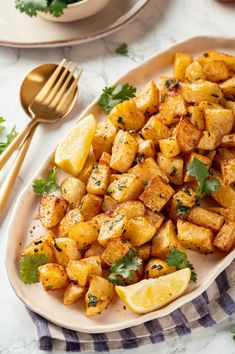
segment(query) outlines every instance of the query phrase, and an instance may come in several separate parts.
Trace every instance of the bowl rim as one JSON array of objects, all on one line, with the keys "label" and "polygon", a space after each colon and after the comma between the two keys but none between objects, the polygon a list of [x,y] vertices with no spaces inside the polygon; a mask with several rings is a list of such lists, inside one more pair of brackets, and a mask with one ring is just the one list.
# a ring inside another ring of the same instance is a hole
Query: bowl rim
[{"label": "bowl rim", "polygon": [[[69,4],[68,3],[67,8],[75,7],[78,6],[78,7],[87,3],[95,1],[93,0],[81,0],[79,1],[78,1],[74,3]],[[111,0],[106,0],[109,1]]]}]

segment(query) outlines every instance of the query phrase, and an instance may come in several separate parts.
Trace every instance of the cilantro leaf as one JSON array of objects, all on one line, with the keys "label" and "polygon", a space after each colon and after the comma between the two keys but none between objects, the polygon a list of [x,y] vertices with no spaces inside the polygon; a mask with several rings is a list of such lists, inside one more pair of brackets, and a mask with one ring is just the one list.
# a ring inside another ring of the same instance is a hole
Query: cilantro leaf
[{"label": "cilantro leaf", "polygon": [[141,269],[142,265],[142,259],[137,256],[135,250],[131,249],[130,249],[126,255],[126,256],[116,262],[110,267],[111,271],[111,273],[108,278],[108,280],[116,285],[126,286],[128,284],[126,280],[132,280],[134,276],[134,271],[137,271]]},{"label": "cilantro leaf", "polygon": [[[18,133],[17,134],[16,127],[14,126],[11,131],[7,136],[6,134],[6,141],[4,142],[0,142],[0,154],[3,153],[10,144],[14,139]],[[0,122],[1,124],[1,120]]]},{"label": "cilantro leaf", "polygon": [[127,55],[128,53],[128,47],[127,43],[123,43],[118,47],[117,47],[115,51],[117,53],[115,54],[123,55]]},{"label": "cilantro leaf", "polygon": [[48,7],[48,3],[47,0],[15,0],[15,5],[17,9],[21,12],[23,12],[32,17],[35,16],[37,16],[38,11],[47,12]]},{"label": "cilantro leaf", "polygon": [[54,167],[51,171],[49,176],[48,179],[49,180],[43,179],[34,180],[33,187],[34,192],[40,196],[41,196],[44,194],[48,194],[55,191],[59,189],[59,187],[57,183],[56,184],[57,174],[57,169]]},{"label": "cilantro leaf", "polygon": [[101,107],[105,112],[110,113],[113,108],[118,104],[135,96],[136,90],[137,89],[127,83],[125,84],[119,84],[115,87],[105,87],[103,90],[98,102]]},{"label": "cilantro leaf", "polygon": [[218,179],[214,178],[213,179],[209,179],[205,181],[204,188],[204,192],[209,195],[221,187],[220,181]]},{"label": "cilantro leaf", "polygon": [[181,251],[175,247],[167,254],[167,262],[169,266],[175,266],[177,269],[178,270],[186,268],[190,268],[191,270],[191,281],[196,282],[197,280],[197,275],[194,269],[194,267],[192,263],[188,260],[188,257],[186,253]]},{"label": "cilantro leaf", "polygon": [[176,210],[177,216],[182,217],[187,217],[191,209],[191,207],[184,205],[182,201],[179,199],[176,200],[177,204],[175,210]]},{"label": "cilantro leaf", "polygon": [[37,254],[39,253],[32,255],[27,255],[21,258],[20,263],[20,272],[19,276],[22,281],[26,284],[30,284],[35,283],[39,281],[38,271],[38,267],[46,264],[49,263],[49,259],[44,255],[46,254]]}]

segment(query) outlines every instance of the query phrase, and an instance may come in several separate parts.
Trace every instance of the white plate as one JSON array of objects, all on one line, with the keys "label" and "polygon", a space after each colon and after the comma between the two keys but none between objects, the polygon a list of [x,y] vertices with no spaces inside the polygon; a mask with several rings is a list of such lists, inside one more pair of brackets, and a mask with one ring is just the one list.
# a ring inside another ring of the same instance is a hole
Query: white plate
[{"label": "white plate", "polygon": [[[11,217],[8,233],[8,238],[6,254],[6,266],[9,279],[11,284],[17,295],[29,308],[56,324],[74,330],[93,333],[108,332],[118,330],[142,323],[157,318],[167,315],[187,302],[192,300],[206,290],[213,281],[231,262],[235,257],[235,249],[226,256],[218,252],[207,256],[201,254],[193,251],[189,252],[190,258],[194,265],[199,278],[195,285],[190,285],[186,294],[160,310],[147,314],[141,316],[133,313],[129,309],[124,310],[122,301],[117,298],[101,315],[90,318],[85,318],[84,306],[83,302],[66,307],[62,304],[61,299],[62,295],[61,291],[55,292],[45,292],[42,288],[41,284],[30,285],[26,285],[19,280],[18,275],[18,270],[20,249],[28,242],[32,240],[32,236],[33,224],[35,227],[33,234],[35,237],[43,231],[39,221],[32,222],[32,217],[37,213],[38,203],[38,199],[32,191],[32,181],[48,169],[48,165],[53,157],[53,152],[41,167],[38,172],[27,185],[18,199]],[[174,54],[177,51],[190,53],[196,55],[204,52],[209,49],[215,49],[235,54],[235,39],[230,39],[206,37],[197,37],[175,45],[169,49],[153,56],[131,71],[121,78],[118,82],[127,82],[134,85],[139,88],[152,79],[158,81],[160,76],[172,73],[172,65]],[[83,113],[79,118],[79,120],[88,114],[93,113],[100,120],[105,116],[94,101]]]},{"label": "white plate", "polygon": [[0,21],[0,45],[16,47],[54,47],[72,45],[88,42],[103,37],[116,31],[132,20],[142,10],[149,0],[113,0],[98,14],[86,19],[70,23],[58,23],[48,21],[39,17],[35,18],[31,18],[15,9],[14,0],[1,0]]}]

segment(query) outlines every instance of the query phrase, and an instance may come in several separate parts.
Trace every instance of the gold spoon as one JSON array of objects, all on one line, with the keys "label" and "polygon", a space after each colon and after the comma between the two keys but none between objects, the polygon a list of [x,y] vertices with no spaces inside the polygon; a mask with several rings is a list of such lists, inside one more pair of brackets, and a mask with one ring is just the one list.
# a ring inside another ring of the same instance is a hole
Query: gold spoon
[{"label": "gold spoon", "polygon": [[[65,118],[72,110],[76,102],[78,94],[77,84],[82,72],[80,71],[76,80],[73,76],[74,70],[70,73],[68,69],[72,63],[67,64],[67,71],[63,66],[52,64],[48,64],[42,65],[32,70],[26,77],[21,85],[20,94],[20,98],[23,109],[30,117],[34,117],[37,105],[39,105],[38,95],[42,95],[43,89],[45,97],[43,100],[44,111],[46,104],[50,105],[51,100],[57,98],[57,103],[55,107],[59,113],[55,114],[52,110],[49,115],[58,117],[49,122],[53,122],[58,119]],[[11,169],[4,181],[0,191],[0,219],[3,215],[3,208],[6,210],[7,200],[9,198],[11,190],[23,162],[31,141],[38,122],[37,121],[23,143]],[[56,81],[54,73],[60,69],[60,75],[57,75]],[[52,87],[59,96],[56,97],[53,93]],[[67,79],[68,84],[65,88],[64,84]],[[45,96],[45,87],[47,84],[47,93]],[[44,121],[43,115],[39,121]],[[53,85],[51,85],[51,77],[53,80]],[[48,81],[50,84],[51,88],[49,89]]]}]

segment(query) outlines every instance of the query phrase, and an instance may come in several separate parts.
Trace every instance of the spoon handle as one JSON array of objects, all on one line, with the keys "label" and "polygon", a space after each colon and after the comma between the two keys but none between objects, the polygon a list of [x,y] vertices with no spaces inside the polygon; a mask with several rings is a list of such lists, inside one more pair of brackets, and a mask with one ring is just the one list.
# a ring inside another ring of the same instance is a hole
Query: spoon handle
[{"label": "spoon handle", "polygon": [[18,134],[12,142],[7,148],[0,156],[0,170],[2,169],[5,164],[9,159],[14,152],[23,140],[29,133],[38,121],[38,120],[35,116],[28,124],[20,134]]},{"label": "spoon handle", "polygon": [[23,162],[29,147],[35,131],[36,127],[36,124],[34,127],[28,135],[23,143],[13,164],[9,172],[4,180],[2,185],[0,189],[0,221],[4,215],[4,212],[6,212],[8,204],[9,199],[12,191],[12,188],[18,175]]}]

